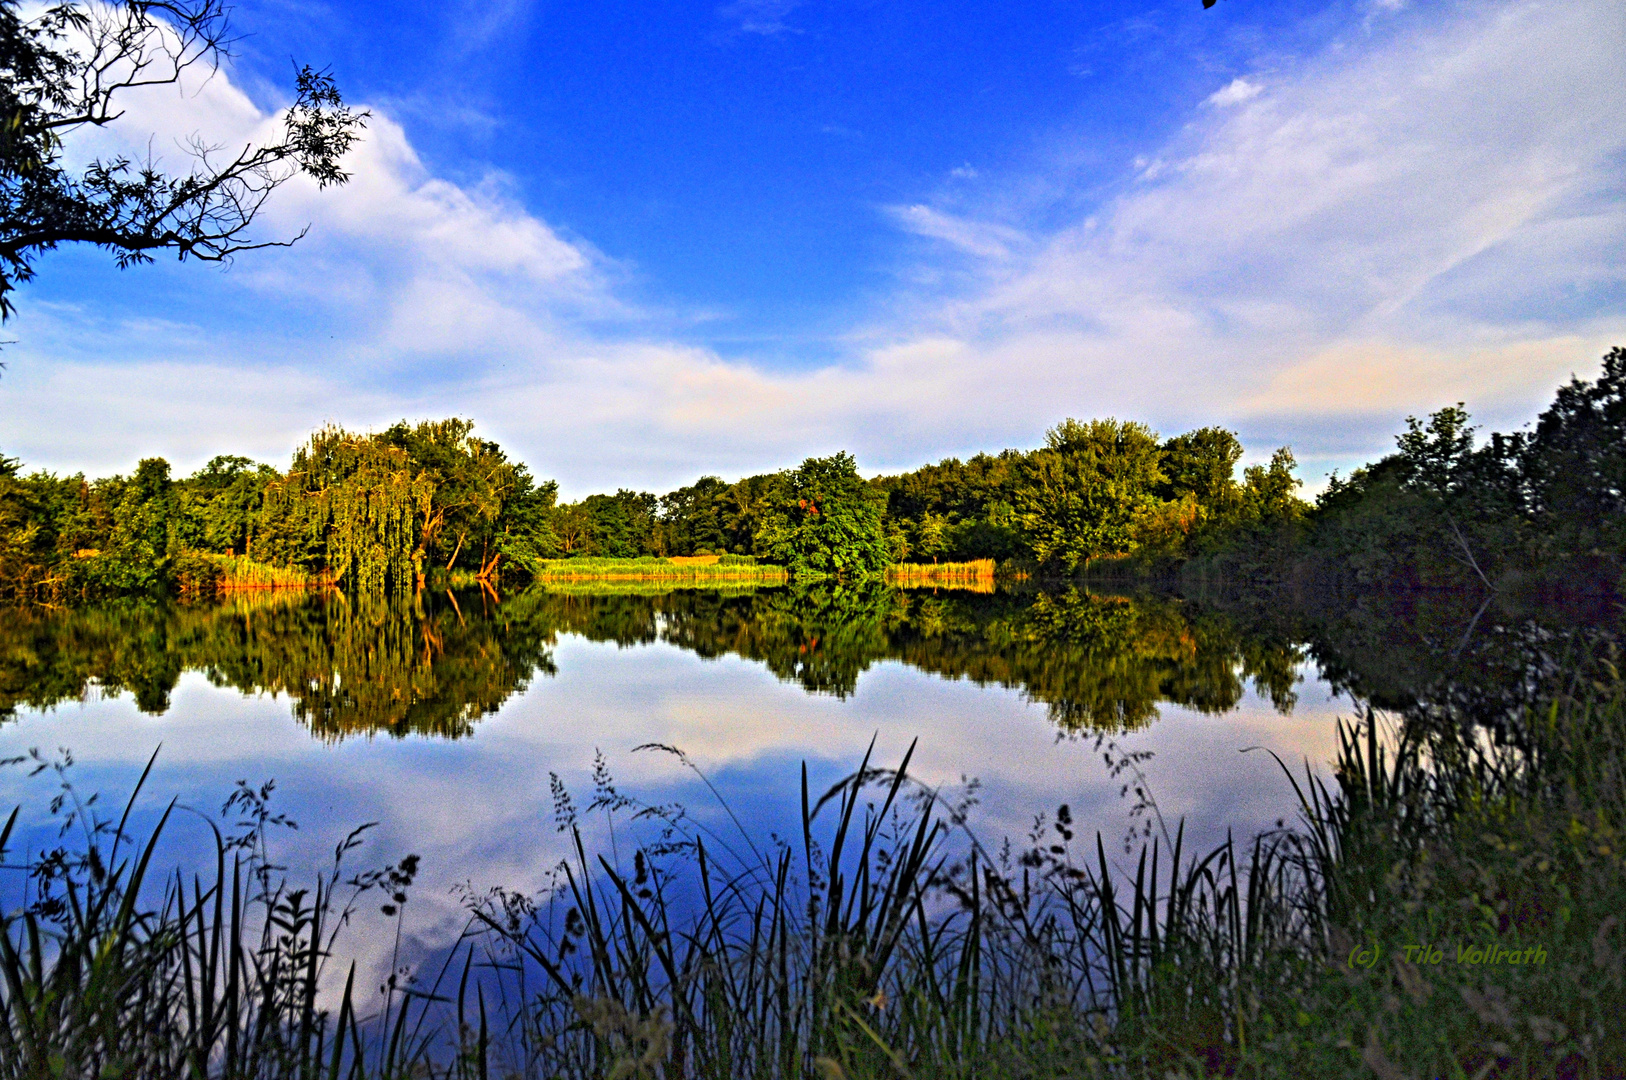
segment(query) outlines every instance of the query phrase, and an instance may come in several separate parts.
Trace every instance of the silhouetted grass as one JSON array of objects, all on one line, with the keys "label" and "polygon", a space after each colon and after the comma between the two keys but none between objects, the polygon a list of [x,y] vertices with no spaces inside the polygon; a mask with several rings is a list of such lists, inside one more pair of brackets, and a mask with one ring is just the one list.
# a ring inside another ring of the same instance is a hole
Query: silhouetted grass
[{"label": "silhouetted grass", "polygon": [[[35,865],[41,900],[4,920],[0,958],[0,1077],[94,1076],[365,1077],[1179,1077],[1184,1076],[1617,1077],[1626,1054],[1621,824],[1626,820],[1626,699],[1615,677],[1554,700],[1514,745],[1412,727],[1381,739],[1375,715],[1343,728],[1333,780],[1287,773],[1303,804],[1299,824],[1189,855],[1181,829],[1158,834],[1124,867],[1063,808],[1039,818],[1025,844],[985,848],[966,825],[967,803],[950,803],[909,776],[912,748],[895,770],[870,761],[821,795],[801,779],[801,836],[764,844],[745,827],[714,828],[674,807],[644,805],[620,794],[603,771],[582,814],[556,782],[556,805],[574,853],[541,898],[496,891],[471,903],[472,931],[434,979],[397,989],[373,1012],[357,1007],[353,968],[329,1009],[317,995],[347,912],[365,892],[385,890],[396,915],[416,861],[346,878],[338,869],[360,834],[339,845],[333,870],[307,891],[276,881],[263,851],[264,796],[239,789],[261,831],[219,840],[212,878],[150,883],[154,836],[131,848],[126,822],[88,833],[85,853]],[[1542,963],[1457,963],[1458,945],[1542,950]],[[584,823],[602,813],[619,822],[619,858],[589,848]]]}]

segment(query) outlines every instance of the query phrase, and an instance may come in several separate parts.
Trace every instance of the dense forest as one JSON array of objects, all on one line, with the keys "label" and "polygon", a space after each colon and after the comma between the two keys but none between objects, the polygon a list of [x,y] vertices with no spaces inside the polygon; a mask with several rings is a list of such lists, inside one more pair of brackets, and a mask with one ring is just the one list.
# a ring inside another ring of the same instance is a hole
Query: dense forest
[{"label": "dense forest", "polygon": [[371,435],[324,428],[296,452],[286,472],[236,456],[218,456],[192,476],[176,480],[162,459],[142,460],[132,475],[93,480],[23,470],[0,454],[0,592],[25,600],[214,590],[226,584],[333,583],[363,591],[420,586],[437,575],[469,582],[525,581],[547,560],[731,554],[785,566],[798,579],[869,580],[893,563],[987,559],[1042,580],[1091,575],[1172,578],[1208,583],[1312,581],[1395,587],[1484,587],[1494,590],[1618,592],[1626,536],[1626,349],[1611,350],[1596,381],[1573,380],[1529,430],[1477,439],[1460,405],[1408,423],[1393,454],[1330,483],[1313,504],[1300,498],[1290,449],[1237,473],[1244,447],[1231,431],[1211,426],[1164,439],[1136,421],[1067,419],[1048,431],[1044,447],[942,461],[901,475],[863,479],[851,454],[809,459],[796,468],[727,482],[711,475],[662,496],[625,489],[561,505],[554,481],[539,481],[463,419],[398,424]]}]

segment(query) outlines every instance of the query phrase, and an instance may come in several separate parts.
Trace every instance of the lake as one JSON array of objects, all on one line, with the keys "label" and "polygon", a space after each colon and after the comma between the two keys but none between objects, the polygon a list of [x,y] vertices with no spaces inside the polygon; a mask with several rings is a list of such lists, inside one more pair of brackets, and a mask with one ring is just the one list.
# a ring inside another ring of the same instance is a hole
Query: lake
[{"label": "lake", "polygon": [[[135,821],[150,824],[172,797],[182,809],[166,833],[163,866],[202,857],[233,785],[274,783],[270,807],[299,826],[273,829],[274,851],[296,876],[325,864],[351,827],[376,821],[355,867],[421,855],[405,955],[441,953],[464,928],[466,898],[495,886],[538,890],[566,849],[556,818],[560,787],[585,808],[600,785],[651,804],[680,803],[724,834],[796,835],[803,762],[815,794],[855,768],[873,742],[875,762],[892,766],[916,743],[910,774],[953,799],[972,797],[971,827],[988,843],[1020,838],[1061,804],[1121,856],[1128,838],[1185,824],[1187,842],[1203,849],[1232,833],[1243,839],[1296,815],[1294,794],[1277,761],[1324,770],[1336,747],[1336,722],[1362,702],[1407,709],[1420,686],[1486,695],[1493,681],[1467,676],[1544,637],[1487,620],[1477,598],[1435,597],[1374,611],[1368,602],[1313,621],[1162,596],[782,588],[757,591],[434,593],[365,602],[335,592],[247,592],[215,604],[119,603],[73,610],[11,610],[0,633],[0,759],[0,806],[23,805],[11,863],[58,844],[63,815],[100,793],[85,812],[115,818],[146,763],[158,752]],[[388,967],[393,925],[364,912],[349,950],[378,971]],[[75,789],[56,816],[48,811],[65,775]],[[616,841],[601,814],[585,817],[601,841]],[[24,882],[15,870],[4,877],[8,903]]]}]

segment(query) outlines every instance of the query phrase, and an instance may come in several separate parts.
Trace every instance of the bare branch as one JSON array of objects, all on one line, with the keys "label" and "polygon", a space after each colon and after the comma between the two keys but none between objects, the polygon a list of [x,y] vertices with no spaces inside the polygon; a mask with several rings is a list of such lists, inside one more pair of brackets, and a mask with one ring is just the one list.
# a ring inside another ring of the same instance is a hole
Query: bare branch
[{"label": "bare branch", "polygon": [[17,0],[0,0],[0,320],[13,313],[9,292],[33,277],[35,257],[64,243],[89,243],[111,251],[120,267],[151,261],[154,251],[171,250],[179,257],[221,262],[238,252],[291,245],[306,234],[280,240],[255,238],[249,232],[271,192],[301,172],[323,188],[349,179],[338,163],[360,135],[368,114],[347,108],[329,73],[305,67],[295,72],[296,98],[285,114],[282,138],[266,145],[246,145],[229,159],[196,136],[186,146],[194,164],[188,175],[165,174],[151,158],[139,166],[124,158],[94,162],[79,176],[69,175],[60,165],[62,136],[80,128],[105,126],[121,119],[120,95],[135,88],[178,84],[194,68],[216,73],[231,44],[224,0],[134,0],[107,6],[68,0],[25,22],[17,14]]}]

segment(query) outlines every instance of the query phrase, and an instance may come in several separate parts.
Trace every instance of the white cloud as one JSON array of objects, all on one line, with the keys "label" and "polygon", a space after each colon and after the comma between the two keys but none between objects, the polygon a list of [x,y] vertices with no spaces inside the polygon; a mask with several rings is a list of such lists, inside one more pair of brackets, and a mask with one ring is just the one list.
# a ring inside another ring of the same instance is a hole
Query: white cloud
[{"label": "white cloud", "polygon": [[893,219],[903,228],[918,235],[942,241],[963,252],[989,259],[1004,259],[1010,256],[1013,250],[1026,245],[1026,238],[1017,230],[1001,225],[958,217],[921,204],[891,208]]},{"label": "white cloud", "polygon": [[1250,82],[1242,77],[1237,77],[1231,82],[1205,99],[1205,103],[1217,107],[1222,107],[1240,104],[1255,98],[1264,90],[1262,85]]},{"label": "white cloud", "polygon": [[[1626,14],[1617,4],[1506,4],[1433,24],[1419,22],[1381,46],[1349,43],[1276,78],[1268,95],[1235,81],[1212,100],[1231,107],[1196,120],[1176,142],[1136,162],[1141,183],[1012,259],[1012,246],[960,242],[962,272],[982,275],[980,285],[913,312],[923,336],[957,341],[978,407],[1040,419],[1060,411],[1133,413],[1169,426],[1216,419],[1257,430],[1289,415],[1327,418],[1329,424],[1362,423],[1380,450],[1399,415],[1465,399],[1488,416],[1536,409],[1560,378],[1593,370],[1603,348],[1626,330],[1618,252],[1626,238],[1626,192],[1618,166],[1626,152],[1626,85],[1617,78]],[[977,216],[959,204],[952,219],[922,206],[909,225],[945,239],[980,236]]]},{"label": "white cloud", "polygon": [[[1266,447],[1291,440],[1301,456],[1332,464],[1385,449],[1400,416],[1464,399],[1482,420],[1524,418],[1572,371],[1588,375],[1606,346],[1626,336],[1619,251],[1626,238],[1626,86],[1618,77],[1626,14],[1613,0],[1567,0],[1393,16],[1385,36],[1358,37],[1297,66],[1276,64],[1268,93],[1223,89],[1228,108],[1197,110],[1179,138],[1147,151],[1117,197],[1091,203],[1057,228],[1050,205],[1024,217],[1007,189],[986,207],[928,200],[888,211],[901,230],[941,242],[905,269],[901,290],[846,337],[847,360],[815,371],[779,371],[672,341],[659,320],[619,297],[620,268],[524,209],[500,174],[463,186],[431,174],[390,116],[375,114],[346,187],[321,193],[293,183],[279,195],[268,229],[313,228],[296,249],[244,259],[224,283],[155,269],[156,277],[271,312],[240,332],[205,331],[159,303],[168,323],[141,326],[67,308],[25,307],[1,386],[0,441],[7,453],[59,467],[127,468],[139,453],[164,453],[186,467],[225,447],[277,457],[319,422],[381,423],[400,415],[473,415],[492,436],[575,493],[626,484],[660,488],[708,471],[741,474],[848,446],[870,467],[907,465],[943,453],[1030,443],[1061,415],[1134,415],[1165,428],[1229,422]],[[159,131],[158,147],[200,130],[223,142],[267,133],[276,123],[221,75],[206,86],[132,103],[131,129]],[[1041,174],[1029,186],[1075,198],[1075,181]]]}]

